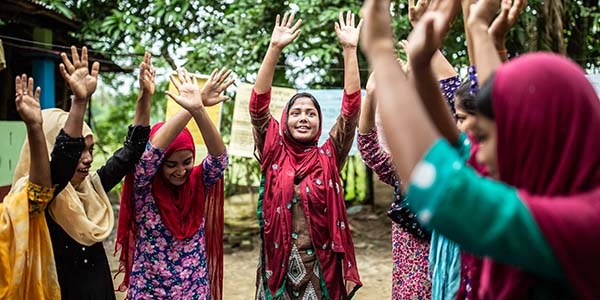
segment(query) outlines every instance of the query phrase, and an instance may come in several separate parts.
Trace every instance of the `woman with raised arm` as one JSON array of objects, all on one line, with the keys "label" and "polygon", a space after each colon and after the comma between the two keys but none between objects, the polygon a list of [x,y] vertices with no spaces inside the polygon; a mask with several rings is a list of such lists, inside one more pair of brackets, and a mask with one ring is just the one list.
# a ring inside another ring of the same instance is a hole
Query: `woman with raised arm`
[{"label": "woman with raised arm", "polygon": [[49,158],[43,126],[43,120],[39,102],[41,90],[38,86],[34,92],[34,80],[24,74],[15,78],[16,96],[15,100],[17,111],[25,123],[27,131],[26,145],[31,145],[31,152],[27,146],[17,165],[23,166],[23,156],[27,156],[28,163],[24,171],[13,183],[10,191],[0,203],[0,299],[60,299],[60,290],[56,274],[56,268],[54,262],[52,248],[44,211],[53,196],[55,188],[51,178]]},{"label": "woman with raised arm", "polygon": [[[83,121],[87,103],[97,84],[99,66],[97,62],[91,65],[91,73],[88,67],[87,48],[83,46],[80,57],[76,48],[71,47],[72,60],[62,53],[63,62],[60,66],[61,73],[73,92],[72,106],[69,113],[56,108],[43,110],[44,128],[48,148],[53,148],[51,166],[52,178],[56,188],[53,199],[46,211],[46,219],[50,233],[62,299],[114,299],[115,295],[110,268],[102,242],[107,238],[112,230],[114,222],[113,212],[106,192],[116,185],[138,160],[148,137],[149,107],[150,94],[147,86],[143,84],[134,119],[123,148],[119,149],[96,173],[89,170],[93,159],[93,147],[94,141],[92,131]],[[150,56],[147,55],[141,71],[141,78],[150,83],[153,91],[153,76],[150,64]],[[30,160],[23,160],[23,165],[16,168],[15,179],[24,172]],[[23,149],[29,149],[27,144]]]},{"label": "woman with raised arm", "polygon": [[354,253],[354,246],[349,228],[339,173],[344,164],[351,146],[359,116],[361,94],[357,55],[358,38],[362,21],[355,26],[354,14],[348,12],[345,17],[340,11],[339,20],[335,25],[335,31],[342,46],[344,59],[344,92],[341,112],[324,145],[317,145],[322,128],[322,114],[317,100],[307,92],[294,95],[284,108],[280,123],[269,112],[271,86],[275,67],[282,50],[300,35],[301,19],[294,23],[294,14],[285,14],[282,19],[277,16],[270,44],[256,79],[249,106],[255,142],[255,155],[261,164],[262,178],[257,213],[260,227],[261,247],[257,279],[257,299],[350,299],[361,285]]},{"label": "woman with raised arm", "polygon": [[[223,261],[223,175],[228,163],[228,158],[222,138],[210,119],[205,108],[229,99],[221,93],[234,82],[228,79],[230,72],[223,68],[220,72],[215,69],[201,90],[195,78],[186,71],[178,70],[177,77],[171,74],[170,79],[177,89],[179,94],[165,93],[184,108],[165,122],[155,124],[152,128],[149,141],[140,161],[136,166],[135,173],[127,176],[123,189],[117,241],[121,249],[120,266],[125,276],[120,288],[128,288],[127,294],[129,299],[222,299]],[[185,127],[192,117],[195,121],[207,146],[208,154],[201,164],[195,166],[195,143],[189,130]]]},{"label": "woman with raised arm", "polygon": [[[380,75],[376,73],[379,103],[383,108],[384,129],[398,172],[411,178],[407,190],[410,206],[424,225],[437,230],[460,245],[462,249],[485,257],[481,272],[481,284],[477,292],[477,299],[598,299],[600,279],[595,273],[600,265],[598,236],[600,232],[600,158],[595,151],[600,147],[600,141],[596,138],[600,133],[600,101],[584,73],[576,64],[560,56],[542,53],[525,55],[501,65],[488,32],[489,22],[498,9],[498,2],[483,0],[472,6],[469,28],[474,44],[475,62],[485,82],[476,98],[478,114],[474,132],[481,145],[476,158],[488,167],[491,175],[499,181],[481,177],[465,164],[458,152],[435,128],[421,103],[426,100],[399,68],[389,68]],[[363,7],[367,19],[363,42],[370,61],[375,67],[390,66],[394,58],[388,1],[368,0]],[[425,67],[441,41],[442,26],[436,13],[424,16],[413,32],[412,51]],[[411,130],[387,130],[399,124],[412,124]],[[404,97],[397,99],[401,88]]]}]

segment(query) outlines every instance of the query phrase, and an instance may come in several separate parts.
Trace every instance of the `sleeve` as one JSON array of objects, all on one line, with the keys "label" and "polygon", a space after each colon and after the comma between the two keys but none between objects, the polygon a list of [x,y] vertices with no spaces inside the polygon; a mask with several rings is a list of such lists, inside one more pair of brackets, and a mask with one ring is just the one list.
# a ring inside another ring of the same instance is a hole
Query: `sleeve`
[{"label": "sleeve", "polygon": [[261,157],[264,146],[267,130],[272,117],[269,108],[271,97],[271,90],[262,94],[257,94],[253,88],[249,104],[249,109],[252,127],[253,127],[253,136],[255,144],[255,151],[257,151],[258,156]]},{"label": "sleeve", "polygon": [[151,127],[138,125],[139,126],[130,126],[123,146],[115,152],[97,172],[102,183],[104,190],[108,192],[118,183],[122,180],[125,175],[131,171],[139,160],[143,153],[149,138],[150,128]]},{"label": "sleeve", "polygon": [[134,179],[134,203],[136,210],[143,206],[149,197],[147,197],[151,190],[152,179],[157,172],[164,157],[164,151],[155,147],[149,142],[148,142],[144,151],[139,161],[135,166]]},{"label": "sleeve", "polygon": [[472,95],[476,95],[477,94],[479,90],[478,80],[476,68],[474,65],[468,67],[468,76],[470,83],[470,92]]},{"label": "sleeve", "polygon": [[442,92],[448,105],[449,105],[452,114],[454,117],[456,113],[455,108],[454,99],[456,90],[461,86],[461,79],[457,74],[456,76],[450,77],[439,81],[440,89]]},{"label": "sleeve", "polygon": [[361,96],[361,89],[351,94],[347,94],[344,90],[341,113],[336,122],[329,132],[329,138],[332,143],[336,157],[339,170],[343,167],[348,154],[352,146],[360,114]]},{"label": "sleeve", "polygon": [[54,196],[58,195],[72,178],[79,161],[82,152],[85,148],[85,139],[82,137],[73,138],[66,134],[62,128],[56,138],[56,140],[51,155],[51,174],[52,182],[55,186],[54,192]]},{"label": "sleeve", "polygon": [[226,152],[218,156],[213,156],[208,154],[206,158],[203,162],[203,181],[206,188],[210,187],[218,181],[223,176],[226,169],[228,165],[228,156]]},{"label": "sleeve", "polygon": [[55,187],[46,187],[35,184],[27,180],[27,187],[26,185],[29,213],[32,214],[39,213],[43,213],[47,205],[53,197],[54,193]]},{"label": "sleeve", "polygon": [[431,148],[420,163],[416,165],[411,175],[408,191],[409,204],[422,224],[438,231],[443,235],[460,244],[462,248],[479,256],[489,256],[499,262],[516,266],[545,277],[555,279],[563,276],[558,262],[531,213],[519,197],[516,189],[502,183],[477,175],[445,140],[440,139]]},{"label": "sleeve", "polygon": [[395,186],[395,169],[392,163],[390,154],[383,149],[380,145],[376,128],[372,128],[369,133],[364,134],[358,133],[357,137],[358,149],[365,164],[375,172],[378,176],[379,180],[391,186]]}]

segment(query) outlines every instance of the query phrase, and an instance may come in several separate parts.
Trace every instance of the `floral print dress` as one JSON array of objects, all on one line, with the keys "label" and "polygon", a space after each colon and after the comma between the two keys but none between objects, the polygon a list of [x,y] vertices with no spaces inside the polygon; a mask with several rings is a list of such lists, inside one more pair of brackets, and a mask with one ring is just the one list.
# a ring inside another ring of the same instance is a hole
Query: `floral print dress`
[{"label": "floral print dress", "polygon": [[[134,259],[128,293],[128,299],[210,299],[210,289],[205,241],[204,221],[193,236],[183,240],[176,239],[163,223],[151,191],[152,180],[157,171],[164,157],[164,150],[156,149],[149,142],[135,172],[135,191],[134,195],[135,219],[137,230]],[[215,157],[208,155],[202,163],[204,171],[203,177],[205,187],[209,188],[222,176],[227,164],[227,153]]]}]

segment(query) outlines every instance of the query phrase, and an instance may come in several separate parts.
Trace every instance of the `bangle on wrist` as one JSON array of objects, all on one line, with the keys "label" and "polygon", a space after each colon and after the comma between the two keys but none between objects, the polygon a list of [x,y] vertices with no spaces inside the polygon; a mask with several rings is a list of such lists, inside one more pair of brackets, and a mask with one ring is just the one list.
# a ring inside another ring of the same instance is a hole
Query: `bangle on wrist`
[{"label": "bangle on wrist", "polygon": [[498,54],[501,55],[506,55],[508,52],[509,51],[505,48],[497,50]]}]

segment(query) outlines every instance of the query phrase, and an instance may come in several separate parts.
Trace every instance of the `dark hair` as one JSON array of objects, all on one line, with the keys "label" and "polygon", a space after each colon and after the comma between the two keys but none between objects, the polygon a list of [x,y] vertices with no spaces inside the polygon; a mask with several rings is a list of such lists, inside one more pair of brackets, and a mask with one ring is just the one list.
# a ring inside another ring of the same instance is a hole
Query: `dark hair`
[{"label": "dark hair", "polygon": [[465,80],[457,90],[455,94],[455,104],[456,108],[464,111],[469,114],[474,115],[478,112],[477,111],[474,95],[471,92],[471,84],[470,80]]},{"label": "dark hair", "polygon": [[494,75],[492,74],[488,80],[482,85],[478,93],[475,97],[475,102],[478,113],[492,120],[494,119],[493,105],[492,100],[492,91],[493,87]]},{"label": "dark hair", "polygon": [[294,95],[288,102],[286,113],[286,115],[289,114],[289,111],[297,99],[302,98],[309,98],[313,103],[318,112],[320,126],[322,122],[322,115],[320,105],[316,99],[312,94],[304,92],[302,92]]}]

